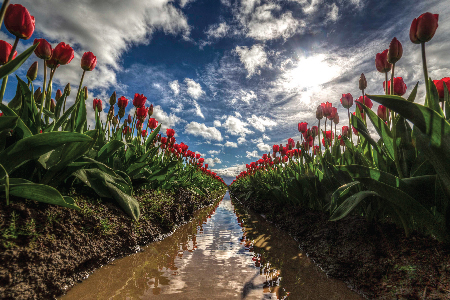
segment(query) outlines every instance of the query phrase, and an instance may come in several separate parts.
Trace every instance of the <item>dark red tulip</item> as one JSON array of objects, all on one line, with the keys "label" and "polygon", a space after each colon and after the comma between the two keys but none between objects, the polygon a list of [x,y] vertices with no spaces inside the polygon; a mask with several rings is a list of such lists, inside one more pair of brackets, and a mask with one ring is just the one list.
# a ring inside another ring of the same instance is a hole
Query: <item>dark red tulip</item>
[{"label": "dark red tulip", "polygon": [[279,152],[279,145],[273,145],[273,153],[275,153]]},{"label": "dark red tulip", "polygon": [[[406,92],[407,87],[402,78],[403,77],[394,77],[394,95],[403,96]],[[389,79],[388,84],[388,90],[390,93],[390,83],[391,81]],[[385,80],[383,83],[383,88],[385,88]]]},{"label": "dark red tulip", "polygon": [[323,113],[323,109],[322,105],[319,105],[317,108],[316,113],[316,117],[319,121],[320,120],[322,119],[324,115]]},{"label": "dark red tulip", "polygon": [[298,123],[298,131],[302,133],[306,132],[307,131],[307,127],[308,123],[304,122],[300,122],[302,123]]},{"label": "dark red tulip", "polygon": [[127,120],[130,125],[132,122],[132,118],[130,114],[129,113]]},{"label": "dark red tulip", "polygon": [[388,54],[387,55],[387,59],[390,64],[393,64],[397,62],[402,56],[403,51],[402,46],[402,44],[398,41],[396,37],[394,37],[391,42],[389,46]]},{"label": "dark red tulip", "polygon": [[49,69],[57,68],[61,65],[52,57],[51,59],[47,60],[46,65],[47,63],[47,67],[51,68]]},{"label": "dark red tulip", "polygon": [[169,129],[166,130],[166,134],[168,138],[172,138],[173,137],[175,133],[174,129],[167,128]]},{"label": "dark red tulip", "polygon": [[[342,94],[342,98],[340,100],[343,107],[348,109],[348,108],[352,107],[353,103],[353,96],[349,93],[345,94]],[[367,84],[366,85],[367,87]]]},{"label": "dark red tulip", "polygon": [[340,123],[339,122],[339,113],[338,115],[337,110],[333,119],[333,122],[336,124]]},{"label": "dark red tulip", "polygon": [[418,18],[413,20],[410,29],[410,40],[414,43],[418,44],[422,43],[427,42],[432,39],[438,27],[438,19],[439,15],[426,12],[418,17]]},{"label": "dark red tulip", "polygon": [[86,71],[92,71],[95,67],[97,63],[97,59],[92,52],[85,52],[82,57],[81,60],[81,68]]},{"label": "dark red tulip", "polygon": [[[443,102],[444,96],[444,83],[445,83],[449,92],[450,92],[450,77],[446,77],[439,80],[433,80],[438,92],[440,100],[442,100]],[[395,81],[394,82],[395,84]]]},{"label": "dark red tulip", "polygon": [[390,71],[391,69],[391,64],[387,61],[388,48],[381,53],[377,53],[375,62],[377,70],[382,73],[386,73]]},{"label": "dark red tulip", "polygon": [[[1,40],[0,41],[0,65],[3,65],[7,63],[8,61],[8,59],[12,50],[12,45],[5,41]],[[13,60],[16,57],[17,53],[17,51],[15,51],[13,56]]]},{"label": "dark red tulip", "polygon": [[34,51],[35,55],[39,58],[46,60],[49,60],[52,56],[53,51],[51,45],[44,39],[35,39],[33,43],[34,44],[39,43],[39,44]]},{"label": "dark red tulip", "polygon": [[380,118],[384,121],[387,121],[388,116],[387,115],[387,108],[385,106],[381,105],[379,105],[377,110],[377,114],[379,118]]},{"label": "dark red tulip", "polygon": [[337,108],[335,107],[331,107],[331,113],[326,117],[330,120],[333,120],[335,117],[337,113]]},{"label": "dark red tulip", "polygon": [[121,109],[125,109],[128,104],[128,102],[129,100],[123,96],[121,96],[118,100],[118,107]]},{"label": "dark red tulip", "polygon": [[136,110],[136,114],[139,119],[143,121],[147,116],[148,112],[148,109],[144,107],[138,107]]},{"label": "dark red tulip", "polygon": [[97,98],[93,100],[93,105],[94,111],[96,107],[98,112],[102,111],[102,101],[101,99],[97,99]]},{"label": "dark red tulip", "polygon": [[33,33],[35,29],[35,18],[32,16],[30,14],[26,8],[19,4],[10,4],[6,10],[4,18],[4,23],[7,30],[12,34],[19,38],[26,40],[30,38]]},{"label": "dark red tulip", "polygon": [[199,159],[201,155],[200,154],[196,154],[196,159]]},{"label": "dark red tulip", "polygon": [[71,61],[74,57],[74,51],[70,45],[63,42],[61,42],[54,48],[53,53],[52,59],[55,59],[56,62],[61,65],[65,65],[71,62]]},{"label": "dark red tulip", "polygon": [[313,137],[316,137],[318,135],[319,129],[318,131],[318,126],[312,126],[311,131]]},{"label": "dark red tulip", "polygon": [[158,121],[154,118],[150,118],[148,122],[148,127],[152,129],[155,129],[158,125]]},{"label": "dark red tulip", "polygon": [[136,93],[133,100],[133,105],[136,107],[143,107],[145,104],[147,99],[143,94],[139,95],[140,94]]},{"label": "dark red tulip", "polygon": [[343,126],[342,129],[342,135],[349,137],[350,135],[349,129],[348,126]]},{"label": "dark red tulip", "polygon": [[363,101],[363,96],[361,96],[356,100],[355,101],[361,113],[362,112],[364,111],[360,103],[362,103],[366,106],[371,109],[373,105],[371,99],[366,96],[364,96],[364,100]]},{"label": "dark red tulip", "polygon": [[[322,106],[323,116],[328,117],[332,112],[332,103],[329,103],[328,101],[325,103],[321,103],[320,105]],[[316,115],[317,117],[317,113],[316,111]]]},{"label": "dark red tulip", "polygon": [[38,63],[36,60],[30,67],[28,71],[27,72],[27,77],[30,78],[31,81],[33,81],[37,78],[38,68]]}]

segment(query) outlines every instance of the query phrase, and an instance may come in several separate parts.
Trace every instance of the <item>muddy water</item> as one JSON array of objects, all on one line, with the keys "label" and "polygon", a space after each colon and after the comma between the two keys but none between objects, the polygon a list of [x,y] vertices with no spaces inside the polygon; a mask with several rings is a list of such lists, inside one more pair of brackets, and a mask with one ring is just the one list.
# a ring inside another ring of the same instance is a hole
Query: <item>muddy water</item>
[{"label": "muddy water", "polygon": [[152,243],[145,247],[143,252],[119,259],[95,271],[89,278],[73,287],[62,299],[174,299],[178,300],[189,299],[259,299],[344,299],[349,300],[362,298],[348,289],[343,282],[327,278],[298,247],[297,243],[288,235],[266,222],[261,216],[250,214],[242,209],[233,205],[227,193],[222,201],[214,208],[209,207],[199,212],[191,222],[180,227],[170,236],[159,242]]}]

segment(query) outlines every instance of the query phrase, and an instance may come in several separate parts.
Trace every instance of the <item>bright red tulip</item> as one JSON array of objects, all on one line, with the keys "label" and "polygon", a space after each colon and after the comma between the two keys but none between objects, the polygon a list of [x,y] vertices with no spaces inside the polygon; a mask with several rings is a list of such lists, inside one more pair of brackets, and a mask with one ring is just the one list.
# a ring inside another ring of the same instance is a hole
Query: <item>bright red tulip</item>
[{"label": "bright red tulip", "polygon": [[33,45],[37,43],[39,43],[39,44],[35,50],[34,51],[34,52],[37,57],[45,60],[49,60],[52,56],[53,50],[51,45],[44,39],[35,39],[33,43]]},{"label": "bright red tulip", "polygon": [[302,133],[306,132],[308,123],[304,122],[300,122],[302,123],[298,123],[298,131]]},{"label": "bright red tulip", "polygon": [[396,63],[402,56],[403,51],[402,46],[402,44],[398,41],[396,37],[394,37],[391,42],[389,48],[388,52],[387,57],[388,62],[392,64]]},{"label": "bright red tulip", "polygon": [[[0,41],[0,65],[3,65],[7,63],[8,61],[9,56],[12,50],[12,45],[5,41],[1,40]],[[17,53],[17,51],[15,51],[13,56],[13,60],[16,57]]]},{"label": "bright red tulip", "polygon": [[85,52],[82,57],[81,60],[81,68],[86,71],[92,71],[95,67],[97,63],[97,59],[92,52]]},{"label": "bright red tulip", "polygon": [[204,158],[200,158],[198,161],[199,163],[203,163],[204,162]]},{"label": "bright red tulip", "polygon": [[427,42],[432,39],[438,26],[438,19],[439,15],[426,12],[418,17],[418,18],[413,20],[410,29],[410,40],[414,43],[418,44],[422,43]]},{"label": "bright red tulip", "polygon": [[167,138],[165,137],[161,137],[161,144],[166,144],[167,142]]},{"label": "bright red tulip", "polygon": [[129,100],[123,96],[121,96],[118,100],[118,104],[117,104],[120,109],[125,109],[125,108],[128,104],[128,102]]},{"label": "bright red tulip", "polygon": [[279,145],[273,145],[273,153],[275,153],[279,152]]},{"label": "bright red tulip", "polygon": [[377,70],[382,73],[386,73],[390,71],[391,69],[391,64],[387,61],[388,48],[381,53],[377,53],[376,56],[375,62]]},{"label": "bright red tulip", "polygon": [[147,99],[143,94],[139,95],[140,94],[136,93],[133,100],[133,105],[136,107],[143,107],[145,104]]},{"label": "bright red tulip", "polygon": [[381,105],[379,105],[377,110],[377,114],[379,118],[380,118],[384,121],[387,121],[387,108],[385,106]]},{"label": "bright red tulip", "polygon": [[136,113],[137,117],[141,120],[143,120],[147,117],[148,111],[148,109],[143,106],[144,107],[139,107],[136,109]]},{"label": "bright red tulip", "polygon": [[158,125],[158,121],[154,118],[150,118],[148,122],[148,127],[152,129],[155,129]]},{"label": "bright red tulip", "polygon": [[345,146],[345,142],[341,135],[340,136],[339,134],[338,139],[340,142],[340,146]]},{"label": "bright red tulip", "polygon": [[3,113],[0,113],[0,117],[4,116],[3,115]]},{"label": "bright red tulip", "polygon": [[93,100],[93,105],[94,111],[96,107],[98,112],[102,111],[102,101],[101,99],[97,99],[97,98]]},{"label": "bright red tulip", "polygon": [[65,65],[71,62],[71,61],[74,57],[74,51],[70,45],[63,42],[61,42],[54,48],[53,53],[52,59],[54,59],[58,64]]},{"label": "bright red tulip", "polygon": [[169,138],[173,137],[175,133],[174,129],[169,129],[169,127],[166,131],[166,134],[168,138]]},{"label": "bright red tulip", "polygon": [[[394,77],[394,95],[402,96],[403,95],[406,93],[407,86],[406,85],[404,82],[402,77]],[[390,93],[390,83],[391,81],[389,79],[388,84],[388,90]],[[385,88],[385,80],[383,83],[383,88]]]},{"label": "bright red tulip", "polygon": [[[353,103],[353,96],[349,93],[345,94],[342,94],[342,98],[340,100],[343,107],[348,109],[348,108],[352,107]],[[367,87],[367,82],[366,85]]]},{"label": "bright red tulip", "polygon": [[[332,112],[332,103],[329,103],[328,101],[325,103],[321,103],[320,105],[322,106],[323,116],[328,117]],[[317,113],[316,114],[317,116]]]},{"label": "bright red tulip", "polygon": [[195,155],[196,159],[199,159],[201,155],[199,154],[197,154]]},{"label": "bright red tulip", "polygon": [[360,96],[356,101],[355,99],[356,104],[358,107],[360,111],[361,112],[365,112],[360,104],[362,103],[370,109],[372,108],[373,104],[371,100],[371,99],[366,96],[364,96],[364,102],[363,100],[363,96]]},{"label": "bright red tulip", "polygon": [[35,18],[32,16],[30,14],[26,8],[19,4],[10,4],[6,10],[4,18],[4,23],[7,30],[12,34],[19,38],[26,40],[30,38],[33,33],[35,29]]},{"label": "bright red tulip", "polygon": [[[443,102],[444,96],[444,83],[445,83],[449,92],[450,92],[450,77],[446,77],[439,80],[433,80],[438,92],[440,100],[442,100]],[[395,81],[394,82],[395,84]]]},{"label": "bright red tulip", "polygon": [[341,131],[342,135],[349,137],[350,135],[349,129],[348,126],[343,126]]}]

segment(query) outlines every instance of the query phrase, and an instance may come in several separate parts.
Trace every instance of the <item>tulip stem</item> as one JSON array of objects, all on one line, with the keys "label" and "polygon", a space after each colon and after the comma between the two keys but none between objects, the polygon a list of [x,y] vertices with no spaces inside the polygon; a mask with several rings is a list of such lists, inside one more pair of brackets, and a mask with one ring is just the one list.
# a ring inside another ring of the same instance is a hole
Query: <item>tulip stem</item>
[{"label": "tulip stem", "polygon": [[46,90],[45,89],[47,73],[47,67],[46,60],[44,60],[44,74],[43,89],[43,93],[39,96],[40,98],[40,105],[39,120],[38,133],[39,133],[42,126],[42,122],[41,118],[42,118],[43,105],[45,97]]},{"label": "tulip stem", "polygon": [[390,95],[394,95],[394,75],[395,67],[395,63],[393,63],[392,66],[391,78],[390,85]]},{"label": "tulip stem", "polygon": [[9,0],[4,0],[0,12],[0,29],[6,12],[6,10],[9,4]]},{"label": "tulip stem", "polygon": [[428,100],[430,92],[429,90],[428,79],[428,73],[426,61],[425,42],[422,42],[421,44],[422,54],[422,58],[423,70],[425,79],[426,91],[425,106],[428,106]]},{"label": "tulip stem", "polygon": [[[52,89],[51,91],[52,85],[52,81],[54,74],[56,70],[56,66],[55,68],[51,70],[50,75],[49,81],[48,83],[46,96],[45,101],[45,105],[46,109],[50,110],[51,95]],[[49,120],[48,116],[45,117],[46,123],[47,124],[48,124]]]},{"label": "tulip stem", "polygon": [[400,179],[404,178],[399,164],[399,159],[397,151],[397,144],[396,139],[397,141],[396,132],[396,125],[394,111],[393,114],[393,140],[394,160],[397,171]]},{"label": "tulip stem", "polygon": [[[388,76],[386,71],[385,74],[385,94],[388,95],[389,95],[388,88]],[[391,118],[391,111],[392,110],[388,109],[388,126],[390,130]]]}]

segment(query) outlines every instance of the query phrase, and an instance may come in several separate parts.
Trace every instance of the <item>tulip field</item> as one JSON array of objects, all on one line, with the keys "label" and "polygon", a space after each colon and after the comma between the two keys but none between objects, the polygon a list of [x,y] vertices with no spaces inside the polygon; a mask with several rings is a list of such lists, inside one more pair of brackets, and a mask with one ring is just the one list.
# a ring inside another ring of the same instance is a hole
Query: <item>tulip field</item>
[{"label": "tulip field", "polygon": [[[428,77],[425,46],[433,37],[438,27],[438,14],[424,13],[412,22],[410,30],[410,40],[421,47],[423,68],[426,90],[424,105],[416,103],[418,83],[406,94],[407,88],[401,77],[394,77],[396,63],[401,59],[403,52],[402,44],[394,37],[387,49],[376,55],[375,66],[380,73],[384,73],[385,80],[383,84],[385,95],[366,94],[367,81],[363,73],[358,81],[361,95],[354,103],[351,93],[342,94],[341,105],[348,110],[349,124],[342,127],[340,136],[335,135],[339,117],[336,108],[328,101],[317,107],[316,116],[320,125],[309,128],[307,122],[299,122],[298,129],[302,134],[302,141],[289,140],[286,145],[273,145],[272,153],[264,154],[261,159],[246,165],[247,170],[242,172],[230,186],[230,193],[242,200],[254,198],[261,202],[274,202],[284,204],[288,207],[297,206],[328,212],[330,221],[340,220],[351,214],[363,216],[369,221],[392,221],[402,228],[407,236],[414,230],[427,234],[442,242],[450,242],[450,83],[450,76],[435,81]],[[374,140],[367,129],[370,121],[380,139]],[[380,104],[377,112],[371,111],[373,101]],[[322,137],[323,150],[314,142]]]},{"label": "tulip field", "polygon": [[[100,99],[92,99],[95,112],[95,128],[88,128],[86,102],[88,98],[88,87],[82,88],[86,73],[96,68],[97,60],[92,52],[86,52],[81,59],[82,74],[77,92],[72,92],[69,82],[63,92],[59,90],[52,97],[52,83],[58,68],[70,63],[74,57],[74,50],[62,41],[53,49],[45,39],[35,39],[33,45],[18,55],[15,50],[20,39],[29,39],[34,31],[35,21],[26,8],[19,4],[10,5],[4,0],[0,17],[8,31],[16,37],[14,45],[0,40],[0,77],[3,81],[0,95],[0,189],[3,205],[9,205],[11,196],[62,206],[76,210],[80,209],[72,197],[66,196],[69,190],[88,185],[99,197],[111,199],[136,222],[140,216],[139,204],[133,196],[135,190],[142,188],[171,191],[184,188],[196,195],[205,195],[215,191],[224,191],[226,186],[222,179],[203,165],[204,159],[188,149],[188,145],[176,142],[174,129],[166,129],[166,137],[160,134],[161,125],[152,117],[153,105],[145,107],[147,99],[144,95],[136,93],[132,101],[137,113],[125,117],[125,109],[130,101],[123,96],[117,99],[115,91],[109,100],[110,107],[105,124],[100,118],[104,102]],[[43,61],[44,75],[43,86],[36,89],[33,83],[37,76],[37,62],[32,64],[25,80],[16,76],[18,81],[15,97],[5,104],[3,97],[9,76],[21,66],[33,53]],[[72,106],[66,105],[71,94],[74,100]],[[117,102],[118,113],[114,111]]]}]

